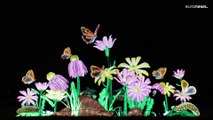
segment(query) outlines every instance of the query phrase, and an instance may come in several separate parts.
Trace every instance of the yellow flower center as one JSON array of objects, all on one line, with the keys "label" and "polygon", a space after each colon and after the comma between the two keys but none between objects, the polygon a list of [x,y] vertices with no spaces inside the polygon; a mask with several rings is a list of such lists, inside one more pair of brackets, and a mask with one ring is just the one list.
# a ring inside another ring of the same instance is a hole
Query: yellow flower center
[{"label": "yellow flower center", "polygon": [[131,66],[130,66],[129,70],[133,70],[137,68],[137,66],[133,65]]},{"label": "yellow flower center", "polygon": [[126,82],[126,78],[123,78],[123,81]]},{"label": "yellow flower center", "polygon": [[134,92],[135,91],[137,93],[141,90],[139,88],[135,88]]},{"label": "yellow flower center", "polygon": [[53,72],[49,72],[46,76],[47,80],[51,80],[55,75],[55,73]]},{"label": "yellow flower center", "polygon": [[31,99],[32,96],[30,95],[26,95],[26,97],[28,100]]},{"label": "yellow flower center", "polygon": [[79,57],[77,55],[73,55],[70,57],[70,61],[80,60],[79,59]]}]

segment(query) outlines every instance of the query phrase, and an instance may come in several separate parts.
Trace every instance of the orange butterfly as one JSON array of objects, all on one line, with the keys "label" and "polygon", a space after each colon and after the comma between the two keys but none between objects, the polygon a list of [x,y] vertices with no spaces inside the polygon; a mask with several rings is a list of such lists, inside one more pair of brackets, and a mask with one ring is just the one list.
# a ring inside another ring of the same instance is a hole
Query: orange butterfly
[{"label": "orange butterfly", "polygon": [[83,33],[82,37],[83,41],[87,43],[85,44],[90,44],[94,42],[97,37],[97,33],[100,27],[100,24],[98,24],[96,28],[94,33],[92,32],[87,28],[82,26],[81,29],[82,35]]},{"label": "orange butterfly", "polygon": [[35,81],[35,77],[34,73],[32,69],[28,70],[28,71],[25,76],[22,77],[22,80],[24,84],[30,84]]},{"label": "orange butterfly", "polygon": [[103,64],[102,68],[100,68],[96,66],[92,65],[90,68],[91,72],[90,74],[92,78],[94,78],[99,77],[102,73],[104,69],[105,66]]},{"label": "orange butterfly", "polygon": [[61,59],[65,60],[63,59],[69,59],[71,55],[71,51],[70,47],[66,47],[68,48],[65,48],[62,55],[61,54]]},{"label": "orange butterfly", "polygon": [[155,77],[155,79],[163,79],[166,73],[167,69],[166,67],[162,67],[157,70],[154,70],[152,73],[153,77]]}]

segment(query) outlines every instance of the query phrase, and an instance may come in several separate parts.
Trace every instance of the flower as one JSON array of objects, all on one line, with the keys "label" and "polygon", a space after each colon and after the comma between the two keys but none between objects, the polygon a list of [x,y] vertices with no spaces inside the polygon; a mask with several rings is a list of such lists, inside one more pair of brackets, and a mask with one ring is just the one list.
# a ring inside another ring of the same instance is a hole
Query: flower
[{"label": "flower", "polygon": [[74,78],[78,77],[76,76],[83,77],[87,72],[88,74],[88,71],[86,67],[80,59],[79,61],[79,57],[77,55],[73,55],[70,57],[70,61],[71,61],[68,66],[68,72],[70,77]]},{"label": "flower", "polygon": [[113,66],[109,68],[105,68],[104,70],[99,76],[95,77],[95,79],[94,83],[96,83],[98,80],[98,86],[100,86],[101,82],[104,83],[106,78],[111,79],[109,80],[113,80],[113,78],[112,74],[116,74],[116,71],[119,69],[115,69],[114,70],[115,66]]},{"label": "flower", "polygon": [[42,83],[40,82],[36,82],[35,85],[38,90],[42,90],[42,91],[46,90],[48,86],[47,82]]},{"label": "flower", "polygon": [[18,96],[17,98],[20,103],[22,100],[21,106],[22,106],[27,102],[28,105],[33,104],[31,105],[35,105],[35,101],[39,100],[38,99],[38,95],[37,97],[36,92],[32,91],[28,88],[27,87],[27,92],[22,90],[18,92],[20,93],[25,96]]},{"label": "flower", "polygon": [[158,90],[159,91],[163,94],[164,94],[164,90],[163,86],[159,83],[155,83],[152,87],[152,89]]},{"label": "flower", "polygon": [[143,75],[142,79],[138,80],[138,82],[128,85],[128,89],[127,91],[129,99],[130,97],[132,101],[136,99],[137,102],[143,101],[145,96],[148,96],[151,91],[151,86],[147,84],[150,84],[150,80],[148,79],[145,80],[145,78]]},{"label": "flower", "polygon": [[181,69],[182,70],[177,69],[177,71],[172,71],[174,72],[173,76],[178,79],[182,79],[185,73],[185,70]]},{"label": "flower", "polygon": [[58,73],[56,76],[54,72],[49,72],[46,77],[47,77],[47,80],[49,80],[48,84],[50,89],[53,90],[66,90],[68,87],[68,80],[64,77],[62,75],[58,75]]},{"label": "flower", "polygon": [[127,62],[128,63],[122,63],[117,66],[120,67],[128,68],[129,71],[134,70],[135,70],[136,73],[139,74],[140,79],[142,77],[142,73],[143,74],[147,76],[149,76],[149,74],[146,70],[140,69],[143,68],[150,68],[149,64],[146,62],[144,62],[138,65],[139,62],[141,58],[139,55],[137,58],[133,57],[132,56],[131,61],[129,57],[125,58]]},{"label": "flower", "polygon": [[130,84],[131,84],[137,81],[138,80],[137,77],[139,76],[135,75],[135,71],[128,71],[125,67],[122,72],[123,73],[119,73],[117,70],[117,77],[119,78],[114,77],[115,80],[119,82],[119,83],[123,85]]},{"label": "flower", "polygon": [[175,87],[171,85],[170,86],[168,82],[166,82],[166,84],[163,82],[159,83],[163,86],[164,90],[164,95],[168,95],[169,98],[171,94],[170,93],[170,92],[174,94],[175,90],[174,91]]},{"label": "flower", "polygon": [[48,93],[44,95],[53,100],[55,100],[60,101],[66,97],[67,97],[64,91],[56,90],[46,90],[47,92]]},{"label": "flower", "polygon": [[181,92],[178,90],[176,90],[174,96],[175,98],[176,96],[175,100],[177,101],[179,98],[180,100],[185,102],[190,100],[191,99],[192,99],[189,95],[184,93],[185,92]]},{"label": "flower", "polygon": [[102,51],[103,51],[107,48],[105,47],[109,48],[112,48],[116,39],[117,38],[113,39],[112,39],[111,35],[112,36],[111,34],[109,37],[109,39],[107,39],[107,36],[104,36],[102,40],[96,40],[95,45],[94,47]]}]

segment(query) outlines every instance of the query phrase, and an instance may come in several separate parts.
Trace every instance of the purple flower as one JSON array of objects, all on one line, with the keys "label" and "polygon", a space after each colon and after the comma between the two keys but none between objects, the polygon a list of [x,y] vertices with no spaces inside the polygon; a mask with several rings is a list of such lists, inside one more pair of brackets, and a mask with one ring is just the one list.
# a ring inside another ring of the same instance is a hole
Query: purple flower
[{"label": "purple flower", "polygon": [[150,84],[150,80],[148,79],[146,79],[146,81],[144,76],[142,76],[142,79],[138,80],[138,82],[128,85],[128,92],[127,90],[128,96],[132,101],[135,100],[138,102],[143,101],[145,96],[148,96],[151,91],[151,86],[147,84]]},{"label": "purple flower", "polygon": [[185,102],[190,100],[191,99],[192,99],[189,95],[184,93],[185,92],[181,92],[178,90],[176,90],[174,96],[175,98],[176,96],[175,100],[177,101],[179,98],[180,100]]},{"label": "purple flower", "polygon": [[86,67],[82,61],[78,59],[80,58],[76,55],[72,55],[70,58],[71,61],[68,66],[68,72],[70,77],[75,78],[76,78],[78,74],[79,77],[83,77],[87,72],[88,74],[88,71]]},{"label": "purple flower", "polygon": [[178,79],[182,79],[185,73],[185,70],[181,69],[182,70],[177,69],[177,71],[172,71],[174,72],[173,77],[174,77]]},{"label": "purple flower", "polygon": [[62,90],[62,91],[67,89],[68,87],[68,83],[69,83],[67,79],[61,75],[55,75],[55,73],[51,72],[50,71],[47,75],[47,80],[49,80],[49,83],[48,84],[50,89],[53,90]]},{"label": "purple flower", "polygon": [[27,87],[27,92],[22,90],[23,91],[19,91],[19,93],[20,93],[24,96],[18,96],[17,98],[20,103],[22,100],[21,106],[23,106],[26,102],[29,106],[30,104],[35,105],[35,101],[39,100],[38,99],[38,96],[34,94],[36,94],[36,92],[32,91],[28,88]]},{"label": "purple flower", "polygon": [[152,89],[158,90],[159,91],[163,94],[164,94],[164,90],[163,86],[159,83],[155,83],[152,87]]},{"label": "purple flower", "polygon": [[42,91],[46,90],[48,86],[47,82],[42,83],[40,82],[36,82],[35,85],[38,90],[42,90]]},{"label": "purple flower", "polygon": [[113,78],[121,84],[124,85],[128,84],[128,85],[133,83],[137,81],[138,80],[137,77],[139,76],[135,75],[135,71],[134,70],[132,71],[128,71],[125,67],[122,72],[123,73],[119,73],[117,70],[117,78],[115,77]]},{"label": "purple flower", "polygon": [[107,37],[108,36],[104,36],[102,40],[96,40],[95,45],[94,47],[102,51],[104,51],[106,47],[108,48],[112,48],[116,39],[117,38],[113,39],[111,36],[113,35],[111,35],[110,35],[108,40]]}]

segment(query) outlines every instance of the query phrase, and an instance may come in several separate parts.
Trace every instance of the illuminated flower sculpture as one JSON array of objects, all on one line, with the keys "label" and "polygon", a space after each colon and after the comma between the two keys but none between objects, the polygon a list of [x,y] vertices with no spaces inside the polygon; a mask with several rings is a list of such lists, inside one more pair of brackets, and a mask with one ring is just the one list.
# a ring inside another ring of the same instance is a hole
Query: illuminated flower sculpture
[{"label": "illuminated flower sculpture", "polygon": [[104,35],[103,40],[96,40],[95,45],[94,47],[102,51],[103,51],[107,48],[112,48],[116,39],[117,38],[113,39],[111,36],[111,34],[107,40],[107,37],[105,36]]},{"label": "illuminated flower sculpture", "polygon": [[116,74],[117,69],[113,69],[116,67],[114,66],[113,66],[109,68],[105,68],[103,71],[99,76],[95,77],[95,81],[93,82],[97,83],[98,81],[98,86],[100,86],[101,82],[104,83],[107,77],[109,80],[113,80],[113,76],[111,75]]},{"label": "illuminated flower sculpture", "polygon": [[73,55],[70,57],[70,61],[71,61],[68,66],[68,72],[70,77],[74,78],[78,77],[76,76],[83,77],[87,72],[88,74],[88,71],[86,67],[80,59],[79,61],[79,57],[77,55]]},{"label": "illuminated flower sculpture", "polygon": [[43,91],[47,89],[48,87],[48,86],[47,82],[42,83],[40,82],[36,82],[35,84],[36,88],[40,91]]},{"label": "illuminated flower sculpture", "polygon": [[156,84],[152,85],[152,89],[158,90],[158,91],[162,93],[160,94],[164,94],[164,90],[163,86],[159,83],[154,83]]},{"label": "illuminated flower sculpture", "polygon": [[166,82],[166,84],[163,82],[159,83],[163,86],[164,90],[164,95],[167,95],[169,98],[171,94],[170,93],[170,92],[174,94],[175,90],[174,91],[175,87],[171,85],[168,84],[170,83]]},{"label": "illuminated flower sculpture", "polygon": [[27,87],[27,92],[25,91],[19,91],[19,93],[20,93],[24,96],[18,96],[17,98],[19,101],[20,103],[22,100],[21,106],[24,106],[27,102],[27,105],[31,105],[29,104],[35,105],[35,101],[39,100],[38,99],[38,95],[37,97],[36,92],[32,91],[28,88]]},{"label": "illuminated flower sculpture", "polygon": [[149,73],[145,70],[141,69],[144,68],[150,68],[149,64],[146,62],[144,62],[138,65],[139,62],[141,58],[139,55],[137,58],[133,57],[132,56],[131,61],[129,57],[126,58],[127,63],[122,63],[117,66],[119,67],[128,68],[129,71],[134,70],[135,70],[136,73],[139,74],[140,79],[141,78],[143,73],[144,75],[149,76]]},{"label": "illuminated flower sculpture", "polygon": [[182,70],[177,69],[177,71],[172,71],[174,72],[173,76],[178,79],[182,79],[185,73],[185,70],[181,69]]},{"label": "illuminated flower sculpture", "polygon": [[117,77],[118,78],[114,77],[115,80],[119,82],[119,83],[123,85],[130,84],[131,84],[137,81],[138,80],[137,77],[139,76],[135,75],[135,71],[128,71],[125,67],[122,72],[123,73],[119,73],[117,70]]},{"label": "illuminated flower sculpture", "polygon": [[53,72],[49,72],[46,77],[49,82],[48,84],[50,89],[53,90],[66,90],[68,87],[68,83],[69,83],[67,79],[61,75],[57,74],[57,75]]},{"label": "illuminated flower sculpture", "polygon": [[149,84],[151,83],[149,79],[146,79],[146,81],[144,76],[139,80],[138,81],[138,82],[128,85],[128,97],[131,98],[132,101],[135,100],[138,102],[143,101],[146,95],[147,97],[151,91],[151,86]]}]

